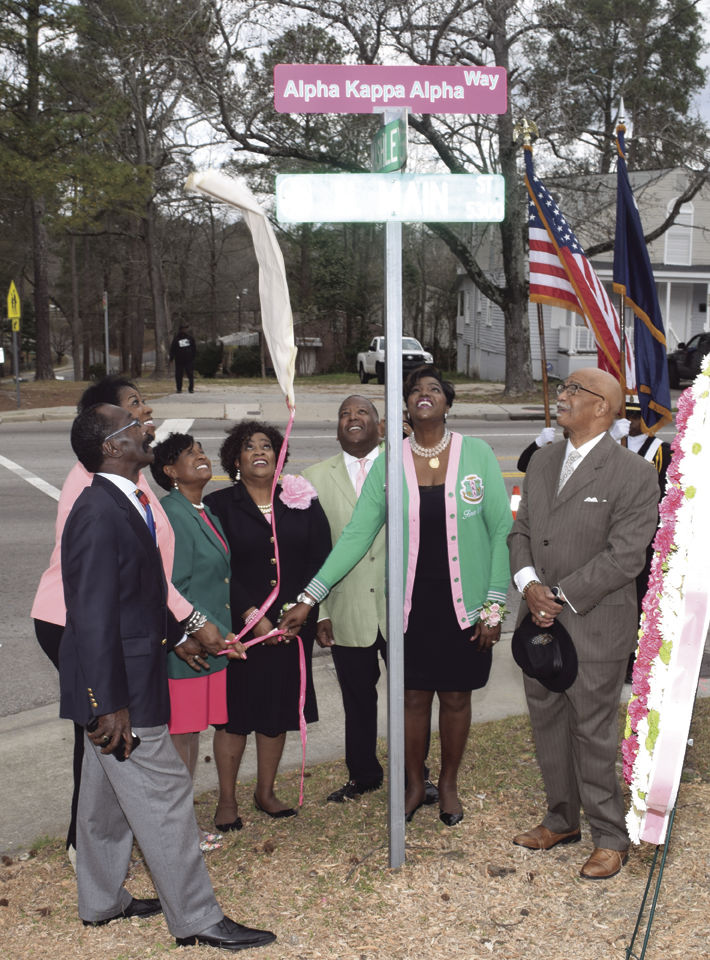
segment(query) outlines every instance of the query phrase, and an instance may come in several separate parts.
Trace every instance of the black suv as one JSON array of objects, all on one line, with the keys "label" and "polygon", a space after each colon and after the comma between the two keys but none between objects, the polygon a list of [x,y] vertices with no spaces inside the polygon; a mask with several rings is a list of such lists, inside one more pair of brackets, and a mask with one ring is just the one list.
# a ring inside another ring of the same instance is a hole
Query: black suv
[{"label": "black suv", "polygon": [[694,380],[700,370],[702,361],[706,355],[710,353],[710,333],[705,332],[695,335],[687,344],[680,342],[676,350],[667,355],[668,365],[669,383],[672,388],[680,388],[680,380]]}]

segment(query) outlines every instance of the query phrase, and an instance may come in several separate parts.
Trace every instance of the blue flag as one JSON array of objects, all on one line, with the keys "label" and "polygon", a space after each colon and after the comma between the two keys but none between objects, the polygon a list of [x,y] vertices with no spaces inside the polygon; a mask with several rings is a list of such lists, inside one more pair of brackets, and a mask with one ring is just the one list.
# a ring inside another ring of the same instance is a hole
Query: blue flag
[{"label": "blue flag", "polygon": [[639,213],[634,200],[625,160],[624,125],[617,126],[617,212],[613,272],[613,289],[624,296],[634,313],[634,346],[637,388],[643,423],[647,432],[653,434],[665,424],[672,421],[670,392],[668,375],[665,332],[654,279]]}]

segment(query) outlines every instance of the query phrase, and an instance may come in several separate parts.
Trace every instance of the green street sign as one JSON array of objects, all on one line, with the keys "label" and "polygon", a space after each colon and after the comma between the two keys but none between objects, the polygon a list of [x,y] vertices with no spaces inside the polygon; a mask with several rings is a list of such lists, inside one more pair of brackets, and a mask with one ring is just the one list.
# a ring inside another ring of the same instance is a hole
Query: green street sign
[{"label": "green street sign", "polygon": [[371,147],[371,166],[373,172],[392,172],[404,169],[407,157],[407,123],[400,119],[384,125],[377,131]]}]

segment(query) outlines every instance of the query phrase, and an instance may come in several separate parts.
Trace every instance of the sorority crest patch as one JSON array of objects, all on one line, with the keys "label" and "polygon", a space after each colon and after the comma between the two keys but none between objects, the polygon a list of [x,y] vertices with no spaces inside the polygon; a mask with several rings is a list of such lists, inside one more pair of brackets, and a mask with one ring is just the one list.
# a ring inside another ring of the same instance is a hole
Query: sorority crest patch
[{"label": "sorority crest patch", "polygon": [[461,482],[460,495],[462,499],[468,503],[477,504],[483,500],[484,492],[484,484],[482,479],[478,475],[472,474],[463,478]]}]

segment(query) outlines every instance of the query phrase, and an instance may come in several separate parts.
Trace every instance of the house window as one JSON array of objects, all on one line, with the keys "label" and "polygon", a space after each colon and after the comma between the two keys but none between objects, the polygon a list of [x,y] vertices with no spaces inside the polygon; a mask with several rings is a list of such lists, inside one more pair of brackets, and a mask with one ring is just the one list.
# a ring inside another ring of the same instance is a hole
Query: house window
[{"label": "house window", "polygon": [[[687,203],[682,205],[674,224],[665,234],[665,247],[664,260],[665,264],[692,265],[692,238],[694,207],[692,203]],[[668,205],[668,213],[672,207],[674,200]]]}]

